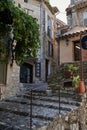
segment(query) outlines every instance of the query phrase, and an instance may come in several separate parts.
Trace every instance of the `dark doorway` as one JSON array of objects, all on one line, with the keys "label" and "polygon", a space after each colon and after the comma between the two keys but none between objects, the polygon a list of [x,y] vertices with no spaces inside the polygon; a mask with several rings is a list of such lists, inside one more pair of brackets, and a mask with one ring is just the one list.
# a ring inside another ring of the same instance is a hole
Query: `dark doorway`
[{"label": "dark doorway", "polygon": [[20,68],[20,82],[23,83],[32,83],[33,81],[33,66],[27,63],[24,63]]},{"label": "dark doorway", "polygon": [[74,44],[74,61],[79,61],[80,59],[80,41],[75,41]]},{"label": "dark doorway", "polygon": [[46,80],[47,82],[48,70],[49,60],[46,59],[45,67],[46,69],[45,68],[46,72],[46,76],[45,74]]},{"label": "dark doorway", "polygon": [[0,84],[6,84],[6,80],[7,70],[7,66],[5,62],[0,60]]}]

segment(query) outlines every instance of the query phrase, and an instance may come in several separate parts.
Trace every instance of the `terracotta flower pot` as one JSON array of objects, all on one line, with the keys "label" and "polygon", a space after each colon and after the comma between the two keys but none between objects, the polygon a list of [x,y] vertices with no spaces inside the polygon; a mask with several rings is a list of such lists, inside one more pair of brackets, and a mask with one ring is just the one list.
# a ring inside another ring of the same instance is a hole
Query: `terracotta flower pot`
[{"label": "terracotta flower pot", "polygon": [[80,81],[79,88],[79,93],[80,93],[84,94],[85,92],[85,86],[84,81]]},{"label": "terracotta flower pot", "polygon": [[64,75],[67,77],[71,77],[73,74],[73,72],[71,71],[66,70],[65,72],[64,70]]}]

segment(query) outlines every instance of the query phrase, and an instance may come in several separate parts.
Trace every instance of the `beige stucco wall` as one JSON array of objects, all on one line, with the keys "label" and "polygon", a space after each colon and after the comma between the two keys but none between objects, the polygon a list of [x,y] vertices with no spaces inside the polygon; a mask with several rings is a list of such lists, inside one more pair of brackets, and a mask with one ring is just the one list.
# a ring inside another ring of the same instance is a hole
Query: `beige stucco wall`
[{"label": "beige stucco wall", "polygon": [[66,45],[66,41],[65,40],[61,40],[60,43],[60,64],[66,62],[72,62],[73,60],[73,47],[72,40],[71,42],[70,40],[68,45]]}]

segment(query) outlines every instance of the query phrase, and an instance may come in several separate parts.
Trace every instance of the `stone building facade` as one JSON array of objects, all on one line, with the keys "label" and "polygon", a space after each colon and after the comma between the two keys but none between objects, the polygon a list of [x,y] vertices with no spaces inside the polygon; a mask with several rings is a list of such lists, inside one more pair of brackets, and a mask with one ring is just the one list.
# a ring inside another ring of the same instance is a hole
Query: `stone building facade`
[{"label": "stone building facade", "polygon": [[[57,11],[59,10],[55,7],[52,7],[49,3],[48,1],[32,0],[14,0],[14,4],[19,7],[21,7],[22,10],[28,14],[34,16],[32,17],[37,18],[37,21],[40,26],[40,47],[38,50],[38,54],[36,58],[32,59],[28,57],[25,59],[25,63],[23,65],[19,66],[18,67],[14,61],[13,66],[10,66],[10,62],[9,64],[5,64],[3,61],[3,64],[0,64],[0,69],[2,73],[0,76],[0,83],[1,97],[6,97],[16,93],[18,91],[20,84],[27,83],[31,83],[44,82],[47,80],[47,76],[54,71],[54,67],[55,67],[58,65],[57,58],[56,54],[55,53],[57,47],[57,43],[55,46],[55,36],[54,29],[55,13],[59,12]],[[56,55],[56,58],[53,57],[55,57]]]},{"label": "stone building facade", "polygon": [[[37,18],[38,22],[40,26],[40,48],[38,50],[38,54],[36,58],[37,59],[31,59],[29,58],[25,60],[25,64],[21,67],[21,75],[24,75],[24,70],[25,70],[27,75],[28,75],[28,80],[20,78],[23,79],[20,81],[25,82],[24,80],[26,80],[27,83],[33,83],[43,81],[44,83],[47,79],[47,77],[51,72],[52,74],[52,66],[55,64],[57,64],[56,60],[54,60],[55,47],[54,44],[54,25],[55,13],[59,10],[55,7],[51,7],[51,6],[48,1],[31,0],[15,0],[15,3],[18,7],[19,3],[22,9],[23,10],[30,15],[34,16],[33,17]],[[27,65],[27,69],[26,71],[26,67]],[[25,69],[24,68],[25,66]]]},{"label": "stone building facade", "polygon": [[67,20],[69,28],[72,28],[76,26],[87,26],[87,0],[71,0],[71,2],[70,6],[66,9],[67,15]]},{"label": "stone building facade", "polygon": [[[87,29],[87,1],[85,0],[71,0],[70,4],[66,10],[67,16],[68,29],[67,32],[61,35],[59,35],[59,38],[57,37],[58,42],[60,42],[60,63],[67,62],[80,61],[81,57],[81,53],[80,52],[81,48],[80,44],[81,46],[81,40],[84,35],[86,35],[86,33],[85,33]],[[83,49],[82,50],[82,55],[83,61],[86,61],[87,59],[87,51]]]}]

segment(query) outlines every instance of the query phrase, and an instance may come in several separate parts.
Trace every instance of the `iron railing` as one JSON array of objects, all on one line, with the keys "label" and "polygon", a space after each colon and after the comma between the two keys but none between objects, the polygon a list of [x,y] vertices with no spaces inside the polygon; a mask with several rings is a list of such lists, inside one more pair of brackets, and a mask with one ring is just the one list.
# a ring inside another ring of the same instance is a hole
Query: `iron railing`
[{"label": "iron railing", "polygon": [[[40,87],[38,87],[34,89],[30,89],[30,114],[29,112],[30,118],[30,130],[32,130],[32,125],[33,127],[32,122],[32,121],[33,115],[32,117],[33,113],[33,109],[32,111],[33,105],[33,97],[34,99],[33,91],[35,94],[35,90],[39,91],[37,90],[41,89],[41,85]],[[59,89],[58,90],[56,94],[57,98],[58,96],[58,109],[59,107],[58,112],[60,116],[61,112],[61,91],[64,90],[65,90],[65,88],[60,86],[57,82],[56,84],[52,84],[48,85],[48,89],[49,87],[49,86],[53,85],[51,86],[55,85],[57,85],[55,86]],[[67,93],[68,95],[69,93],[68,88],[66,89]],[[53,92],[52,94],[54,94]],[[73,91],[73,88],[72,89]]]}]

